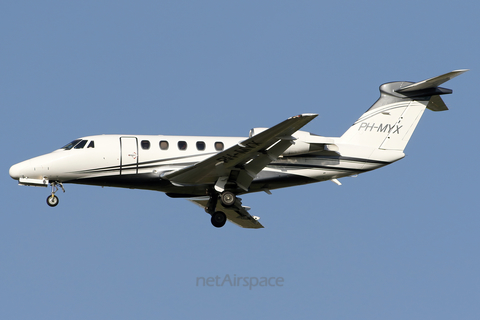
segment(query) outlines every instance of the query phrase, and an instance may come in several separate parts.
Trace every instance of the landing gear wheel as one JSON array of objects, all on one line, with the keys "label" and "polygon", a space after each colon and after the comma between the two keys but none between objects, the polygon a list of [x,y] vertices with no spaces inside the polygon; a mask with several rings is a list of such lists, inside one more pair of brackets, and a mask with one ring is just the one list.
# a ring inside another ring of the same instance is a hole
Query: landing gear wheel
[{"label": "landing gear wheel", "polygon": [[213,214],[212,213],[211,222],[214,227],[215,227],[219,228],[224,226],[226,222],[227,219],[225,213],[221,212],[222,211],[218,211]]},{"label": "landing gear wheel", "polygon": [[229,191],[226,191],[222,193],[220,197],[221,199],[222,204],[226,207],[229,207],[235,204],[236,198],[235,194]]},{"label": "landing gear wheel", "polygon": [[51,193],[51,195],[47,197],[47,203],[50,207],[54,207],[58,205],[59,201],[58,197],[54,195],[58,191],[58,187],[59,185],[64,193],[65,191],[65,190],[62,183],[58,181],[53,181],[51,182],[50,182],[52,190]]},{"label": "landing gear wheel", "polygon": [[58,205],[59,201],[58,197],[54,195],[49,195],[51,196],[48,196],[46,200],[47,203],[50,207],[54,207]]}]

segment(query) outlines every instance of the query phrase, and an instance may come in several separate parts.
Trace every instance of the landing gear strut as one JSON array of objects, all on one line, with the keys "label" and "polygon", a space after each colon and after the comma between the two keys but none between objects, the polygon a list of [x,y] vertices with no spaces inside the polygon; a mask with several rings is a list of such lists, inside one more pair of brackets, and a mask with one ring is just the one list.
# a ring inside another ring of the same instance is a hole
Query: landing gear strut
[{"label": "landing gear strut", "polygon": [[58,197],[54,194],[58,191],[58,187],[59,185],[64,193],[65,191],[65,190],[62,184],[62,183],[54,181],[51,183],[52,190],[51,195],[48,196],[46,200],[47,204],[51,207],[54,207],[58,205],[59,201]]},{"label": "landing gear strut", "polygon": [[227,208],[233,206],[237,200],[236,196],[233,192],[227,191],[222,192],[224,193],[219,194],[214,191],[210,191],[209,194],[210,198],[205,207],[205,211],[211,215],[211,221],[212,225],[218,228],[223,227],[227,220],[225,213],[221,211],[216,211],[217,201],[220,199],[222,205]]}]

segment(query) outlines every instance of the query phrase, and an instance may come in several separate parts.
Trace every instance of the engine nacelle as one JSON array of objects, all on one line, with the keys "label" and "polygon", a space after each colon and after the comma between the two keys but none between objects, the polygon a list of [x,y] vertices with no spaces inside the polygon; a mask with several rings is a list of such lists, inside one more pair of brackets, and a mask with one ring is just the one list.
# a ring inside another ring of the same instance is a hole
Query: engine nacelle
[{"label": "engine nacelle", "polygon": [[306,154],[316,152],[328,151],[333,152],[338,152],[339,148],[335,145],[333,139],[312,134],[310,132],[302,131],[297,131],[292,135],[295,139],[293,145],[286,150],[283,154],[285,156],[290,156],[295,155]]},{"label": "engine nacelle", "polygon": [[[293,143],[288,149],[284,151],[283,156],[288,156],[304,154],[308,154],[308,153],[325,151],[336,152],[338,151],[338,147],[334,143],[333,139],[315,135],[305,131],[297,131],[291,136],[294,138]],[[259,127],[251,129],[249,133],[249,138],[250,138],[270,128]]]}]

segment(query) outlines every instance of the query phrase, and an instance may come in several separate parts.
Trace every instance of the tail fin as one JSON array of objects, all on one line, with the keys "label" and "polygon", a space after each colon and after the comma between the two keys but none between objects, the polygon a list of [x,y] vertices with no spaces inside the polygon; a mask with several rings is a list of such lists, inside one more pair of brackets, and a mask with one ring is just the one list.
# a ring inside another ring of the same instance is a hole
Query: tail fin
[{"label": "tail fin", "polygon": [[341,139],[343,143],[372,147],[376,149],[402,151],[404,150],[426,107],[433,111],[443,111],[448,109],[439,95],[452,93],[452,90],[437,86],[467,71],[467,69],[455,71],[416,83],[408,82],[394,82],[383,84],[380,88],[381,96],[371,108],[365,113],[342,135]]}]

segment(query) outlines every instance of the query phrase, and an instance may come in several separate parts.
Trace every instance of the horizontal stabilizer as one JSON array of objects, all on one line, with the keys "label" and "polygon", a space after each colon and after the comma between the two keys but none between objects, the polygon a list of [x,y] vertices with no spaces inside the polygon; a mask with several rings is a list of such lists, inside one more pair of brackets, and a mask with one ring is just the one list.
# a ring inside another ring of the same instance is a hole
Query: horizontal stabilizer
[{"label": "horizontal stabilizer", "polygon": [[462,70],[457,70],[435,77],[426,80],[411,84],[396,90],[395,91],[399,93],[405,93],[436,88],[440,85],[454,78],[455,77],[468,71],[468,69],[460,69]]}]

